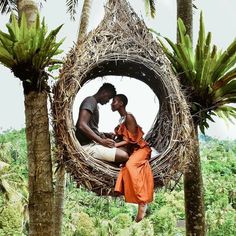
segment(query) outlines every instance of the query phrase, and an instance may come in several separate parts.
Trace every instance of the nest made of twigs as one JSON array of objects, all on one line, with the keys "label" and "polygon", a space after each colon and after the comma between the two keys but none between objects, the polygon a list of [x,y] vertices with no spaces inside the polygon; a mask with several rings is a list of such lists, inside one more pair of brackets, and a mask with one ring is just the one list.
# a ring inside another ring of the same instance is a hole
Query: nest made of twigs
[{"label": "nest made of twigs", "polygon": [[135,78],[144,82],[151,88],[158,98],[160,103],[160,109],[148,133],[145,138],[160,154],[149,160],[153,171],[155,186],[165,186],[169,184],[173,181],[176,182],[184,170],[191,155],[191,150],[193,140],[191,136],[192,127],[189,109],[177,79],[172,72],[170,64],[163,52],[160,45],[153,37],[142,20],[137,15],[126,1],[116,0],[110,0],[105,7],[105,15],[98,27],[87,35],[80,44],[72,48],[66,59],[58,81],[54,88],[54,100],[52,108],[54,123],[54,131],[56,136],[58,151],[58,158],[59,162],[64,163],[67,171],[72,175],[79,185],[85,186],[98,194],[108,194],[112,195],[115,182],[120,168],[113,164],[95,159],[85,152],[75,136],[75,125],[73,122],[72,110],[75,97],[84,83],[97,77],[108,75],[126,76]]}]

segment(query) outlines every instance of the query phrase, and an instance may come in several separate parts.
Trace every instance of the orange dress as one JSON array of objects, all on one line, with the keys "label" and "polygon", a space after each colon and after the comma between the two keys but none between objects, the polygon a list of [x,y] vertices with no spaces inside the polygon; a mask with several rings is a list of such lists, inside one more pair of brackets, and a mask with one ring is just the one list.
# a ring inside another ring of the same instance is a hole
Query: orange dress
[{"label": "orange dress", "polygon": [[136,203],[138,204],[151,202],[153,199],[154,187],[154,183],[152,171],[149,162],[150,155],[151,153],[151,149],[148,144],[143,138],[143,133],[142,128],[138,126],[136,135],[134,136],[126,127],[123,122],[121,125],[117,127],[115,131],[118,136],[122,136],[124,141],[125,140],[129,142],[128,146],[129,150],[131,147],[131,154],[129,158],[124,167],[122,167],[118,175],[115,187],[115,192],[119,193],[124,195],[126,202],[131,203]]}]

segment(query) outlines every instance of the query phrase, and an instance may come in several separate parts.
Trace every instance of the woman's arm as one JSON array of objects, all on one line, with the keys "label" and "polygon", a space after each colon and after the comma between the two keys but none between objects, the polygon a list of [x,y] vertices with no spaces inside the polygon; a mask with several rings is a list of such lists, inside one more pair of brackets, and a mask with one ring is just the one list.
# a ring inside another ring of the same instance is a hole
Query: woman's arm
[{"label": "woman's arm", "polygon": [[122,141],[115,143],[115,147],[118,147],[116,148],[121,147],[126,145],[130,142],[123,140]]}]

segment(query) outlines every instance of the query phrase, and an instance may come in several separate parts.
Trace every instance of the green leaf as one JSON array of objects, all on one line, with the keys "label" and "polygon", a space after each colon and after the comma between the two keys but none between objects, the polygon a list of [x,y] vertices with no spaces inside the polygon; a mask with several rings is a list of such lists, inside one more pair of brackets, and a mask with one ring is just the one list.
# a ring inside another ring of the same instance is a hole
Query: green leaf
[{"label": "green leaf", "polygon": [[228,94],[235,93],[236,91],[236,80],[233,80],[229,82],[224,86],[220,87],[215,93],[214,96],[215,98],[220,97],[222,97]]},{"label": "green leaf", "polygon": [[[186,33],[186,29],[182,20],[178,19],[178,30],[179,42],[175,43],[166,37],[165,40],[170,47],[168,47],[158,38],[164,52],[172,64],[173,70],[178,76],[180,78],[180,82],[184,88],[188,101],[191,105],[191,112],[202,133],[208,126],[207,120],[213,121],[212,116],[216,114],[214,112],[218,107],[223,106],[232,102],[236,103],[236,40],[234,40],[224,52],[218,51],[215,45],[211,46],[212,38],[211,32],[205,33],[205,29],[203,19],[203,15],[201,11],[200,18],[200,26],[199,28],[197,44],[194,51],[193,51],[191,39]],[[220,111],[226,118],[231,119],[227,115],[227,111],[231,116],[235,114],[231,110],[227,109],[228,110]]]},{"label": "green leaf", "polygon": [[54,63],[53,57],[63,52],[59,48],[65,39],[56,42],[56,37],[59,31],[63,25],[61,25],[47,34],[47,28],[43,19],[40,26],[40,19],[38,14],[36,21],[28,27],[25,15],[23,13],[19,25],[15,17],[16,16],[12,15],[12,21],[7,24],[8,33],[0,32],[0,62],[6,66],[12,69],[12,68],[16,69],[19,67],[16,65],[27,65],[27,71],[36,71],[43,70],[50,64]]},{"label": "green leaf", "polygon": [[230,106],[225,105],[227,106],[222,106],[217,108],[217,110],[215,110],[215,112],[218,116],[226,121],[231,121],[229,122],[234,123],[236,118],[236,107]]},{"label": "green leaf", "polygon": [[212,80],[215,81],[216,81],[226,73],[230,68],[236,64],[236,40],[234,40],[228,47],[219,57],[216,64],[215,69],[214,67],[214,72],[212,76]]}]

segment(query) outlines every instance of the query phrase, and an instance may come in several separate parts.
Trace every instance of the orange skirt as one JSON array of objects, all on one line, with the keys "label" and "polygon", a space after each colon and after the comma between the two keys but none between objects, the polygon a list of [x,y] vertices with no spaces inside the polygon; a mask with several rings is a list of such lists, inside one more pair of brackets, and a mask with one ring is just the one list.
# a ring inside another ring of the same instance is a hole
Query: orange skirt
[{"label": "orange skirt", "polygon": [[126,202],[131,203],[136,203],[138,204],[151,202],[153,200],[154,188],[154,183],[152,171],[149,163],[149,159],[151,150],[147,145],[145,147],[135,150],[131,155],[125,166],[119,172],[115,187],[115,192],[119,193],[124,195]]}]

